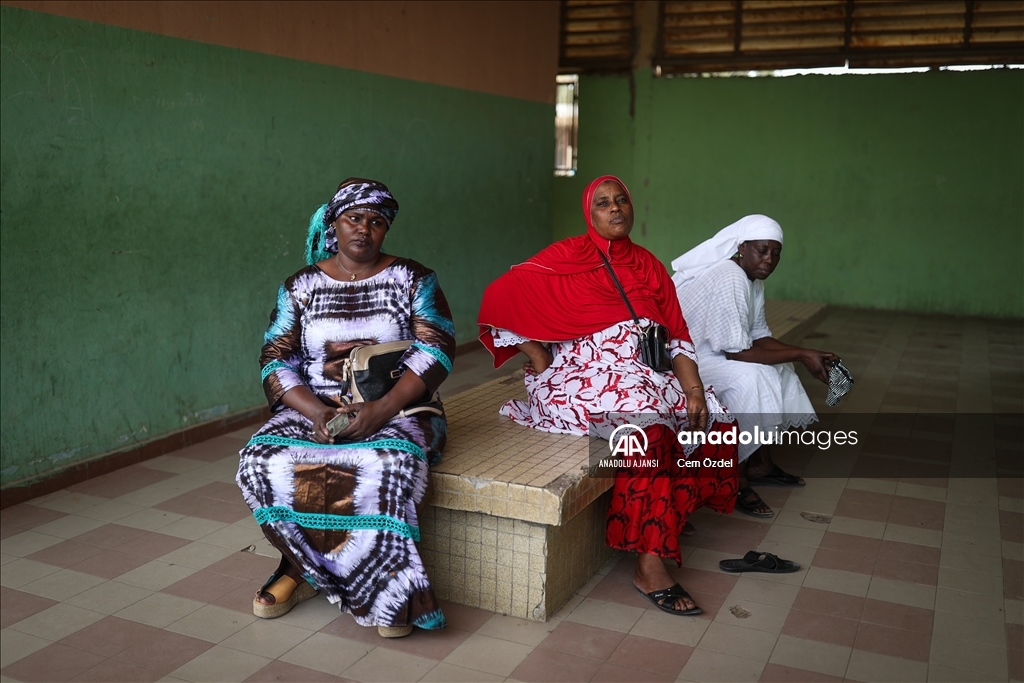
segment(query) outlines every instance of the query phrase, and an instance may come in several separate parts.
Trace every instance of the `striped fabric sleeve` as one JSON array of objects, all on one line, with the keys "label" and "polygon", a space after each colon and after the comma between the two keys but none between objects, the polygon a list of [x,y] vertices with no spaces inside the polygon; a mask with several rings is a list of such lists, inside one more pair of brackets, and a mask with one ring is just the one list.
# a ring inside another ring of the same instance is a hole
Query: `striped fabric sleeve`
[{"label": "striped fabric sleeve", "polygon": [[272,409],[276,409],[282,396],[290,389],[305,384],[299,371],[300,364],[301,334],[299,307],[285,285],[281,285],[278,295],[277,305],[271,315],[270,325],[265,335],[260,359],[262,383],[265,395]]},{"label": "striped fabric sleeve", "polygon": [[435,273],[431,271],[426,271],[416,277],[412,289],[412,311],[411,330],[415,341],[403,359],[403,364],[425,382],[430,393],[435,392],[451,370],[455,346],[454,327],[450,310]]}]

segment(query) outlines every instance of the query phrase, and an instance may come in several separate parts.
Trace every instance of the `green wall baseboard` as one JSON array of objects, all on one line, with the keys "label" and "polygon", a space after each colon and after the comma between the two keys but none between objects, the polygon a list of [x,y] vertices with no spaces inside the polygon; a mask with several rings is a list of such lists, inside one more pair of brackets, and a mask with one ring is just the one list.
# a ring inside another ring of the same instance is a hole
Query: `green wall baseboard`
[{"label": "green wall baseboard", "polygon": [[133,446],[41,473],[31,479],[11,482],[0,489],[0,510],[83,482],[150,459],[188,447],[230,432],[266,421],[271,415],[268,407],[255,407],[229,416],[177,431]]}]

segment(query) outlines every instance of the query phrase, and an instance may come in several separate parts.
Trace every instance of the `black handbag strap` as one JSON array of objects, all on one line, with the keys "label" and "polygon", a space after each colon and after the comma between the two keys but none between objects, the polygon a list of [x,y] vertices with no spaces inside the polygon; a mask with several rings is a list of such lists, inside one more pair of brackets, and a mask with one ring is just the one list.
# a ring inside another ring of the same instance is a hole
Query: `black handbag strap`
[{"label": "black handbag strap", "polygon": [[640,322],[632,306],[612,267],[609,260],[599,248],[598,250],[601,257],[610,274],[613,281],[624,301],[634,321],[639,328]]}]

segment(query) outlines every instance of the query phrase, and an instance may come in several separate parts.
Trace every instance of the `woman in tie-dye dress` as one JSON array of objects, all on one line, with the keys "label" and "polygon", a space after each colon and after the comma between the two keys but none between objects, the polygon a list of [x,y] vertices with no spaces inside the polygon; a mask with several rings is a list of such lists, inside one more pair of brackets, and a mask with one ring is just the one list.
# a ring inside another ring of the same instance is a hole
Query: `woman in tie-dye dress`
[{"label": "woman in tie-dye dress", "polygon": [[[306,251],[307,267],[287,279],[281,288],[261,356],[263,387],[274,414],[242,450],[237,482],[269,541],[282,553],[281,566],[254,597],[254,614],[268,619],[279,616],[320,591],[363,626],[376,626],[384,637],[407,635],[414,625],[430,630],[446,625],[414,542],[419,539],[416,505],[422,501],[427,486],[428,466],[438,460],[446,440],[446,422],[435,392],[450,370],[455,338],[450,311],[435,274],[417,262],[381,252],[382,243],[399,208],[387,188],[379,182],[353,178],[342,183],[332,201],[318,210],[311,221]],[[350,404],[351,390],[341,371],[345,360],[355,347],[401,340],[413,341],[399,364],[405,370],[395,387],[379,400]],[[332,438],[326,422],[343,411],[350,417],[350,425]],[[403,409],[432,395],[437,410],[406,414]]]}]

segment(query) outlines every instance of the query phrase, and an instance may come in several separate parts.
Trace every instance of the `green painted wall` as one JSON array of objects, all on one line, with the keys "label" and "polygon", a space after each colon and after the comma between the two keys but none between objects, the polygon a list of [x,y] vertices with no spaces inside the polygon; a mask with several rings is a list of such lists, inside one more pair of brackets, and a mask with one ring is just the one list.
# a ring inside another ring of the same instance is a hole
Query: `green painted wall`
[{"label": "green painted wall", "polygon": [[630,114],[630,77],[582,77],[580,86],[579,171],[576,177],[555,179],[555,239],[583,231],[579,197],[587,181],[603,173],[620,174],[634,195],[638,213],[634,236],[668,264],[672,259],[743,215],[762,212],[778,220],[787,233],[782,265],[767,284],[769,296],[869,308],[1024,318],[1024,70],[993,71],[854,76],[809,76],[782,78],[652,78],[649,71],[635,72],[634,116]]},{"label": "green painted wall", "polygon": [[388,251],[417,259],[436,270],[454,311],[459,342],[473,339],[480,293],[494,277],[547,244],[551,235],[553,107],[542,104],[340,69],[2,7],[2,95],[0,109],[0,346],[2,357],[1,483],[16,483],[96,455],[262,403],[257,358],[279,283],[300,267],[307,217],[349,175],[378,178],[388,183],[403,208],[387,243]]}]

